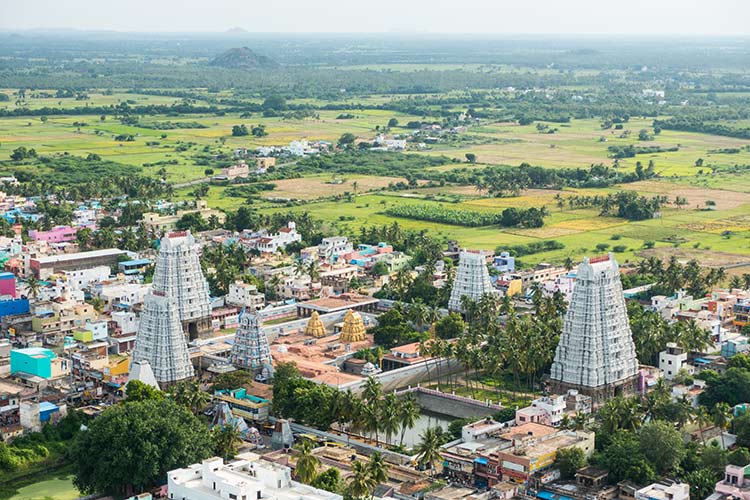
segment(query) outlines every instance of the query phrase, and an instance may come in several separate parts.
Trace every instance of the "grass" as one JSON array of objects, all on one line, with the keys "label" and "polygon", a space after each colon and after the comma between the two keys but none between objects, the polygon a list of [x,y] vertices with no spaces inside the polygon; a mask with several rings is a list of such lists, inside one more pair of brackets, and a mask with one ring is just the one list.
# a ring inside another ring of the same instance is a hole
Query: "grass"
[{"label": "grass", "polygon": [[[477,154],[479,162],[473,169],[487,165],[528,163],[553,168],[580,168],[595,163],[614,164],[606,149],[612,145],[679,146],[679,151],[642,155],[620,161],[619,168],[630,173],[638,160],[645,165],[652,159],[663,178],[606,189],[564,190],[563,195],[606,193],[629,188],[644,195],[685,196],[689,203],[684,209],[665,208],[660,219],[634,222],[599,215],[596,209],[558,210],[554,203],[555,191],[533,190],[513,198],[487,198],[470,186],[449,186],[394,192],[379,191],[397,178],[362,175],[346,175],[342,184],[329,184],[331,176],[324,174],[275,182],[277,189],[263,193],[252,205],[264,211],[306,211],[338,227],[338,231],[357,233],[362,225],[389,224],[395,219],[382,213],[387,207],[399,204],[445,202],[449,207],[494,212],[510,207],[545,206],[553,212],[541,229],[521,229],[491,227],[471,228],[404,219],[397,219],[406,229],[425,230],[442,240],[457,239],[465,247],[491,249],[547,239],[562,241],[566,248],[523,257],[523,263],[556,262],[597,252],[597,244],[624,245],[627,249],[617,256],[622,262],[641,257],[645,241],[654,241],[660,253],[696,251],[712,258],[750,254],[750,223],[739,218],[750,208],[750,173],[729,174],[719,172],[735,165],[750,164],[750,149],[736,154],[708,153],[723,148],[741,148],[749,141],[705,134],[664,130],[652,141],[638,142],[638,130],[651,127],[652,119],[632,119],[624,126],[632,135],[620,139],[620,131],[602,130],[596,118],[549,125],[558,129],[555,134],[538,134],[535,124],[523,126],[512,123],[489,123],[470,128],[468,141],[435,145],[420,154],[445,155],[463,160],[467,151]],[[300,139],[335,141],[348,131],[365,140],[372,140],[392,116],[404,124],[411,120],[433,119],[380,109],[354,110],[355,104],[383,104],[409,96],[376,95],[367,97],[345,96],[329,102],[353,105],[351,110],[319,111],[319,117],[296,120],[256,115],[240,119],[238,114],[215,115],[149,116],[144,121],[195,121],[207,127],[199,129],[154,130],[124,125],[109,114],[103,122],[98,115],[50,116],[45,124],[38,117],[0,118],[0,158],[7,158],[17,146],[33,147],[41,154],[67,153],[81,157],[93,152],[108,160],[141,167],[146,175],[155,176],[163,166],[171,183],[203,178],[205,167],[196,163],[194,156],[204,151],[230,153],[237,147],[254,148],[263,145],[284,145]],[[91,89],[88,100],[29,97],[25,105],[34,108],[45,106],[70,107],[108,105],[131,100],[137,105],[179,103],[179,98],[127,93],[119,89],[109,94]],[[234,211],[248,200],[225,196],[226,187],[211,186],[206,199],[211,207]],[[262,138],[230,136],[232,125],[263,123],[269,135]],[[228,90],[217,94],[197,89],[198,105],[234,95]],[[376,70],[417,71],[422,65],[375,66]],[[356,181],[358,194],[351,202],[331,201],[329,197],[353,192]],[[302,204],[293,207],[271,202],[269,198],[303,200]],[[7,173],[25,169],[40,171],[40,164],[21,167],[8,164]],[[188,199],[194,187],[177,189],[175,199]],[[114,135],[134,134],[134,142],[116,142]],[[709,199],[717,203],[715,212],[699,211]],[[469,167],[463,163],[434,167],[440,170]],[[294,103],[325,104],[320,100],[298,99]],[[703,174],[694,164],[698,158],[704,159]],[[15,108],[15,96],[0,107]],[[336,119],[342,113],[352,113],[353,119]],[[490,71],[502,72],[508,69],[498,65]],[[160,162],[176,162],[168,165],[142,166]],[[192,144],[187,151],[176,150],[187,143]],[[395,128],[392,133],[406,133],[406,128]],[[622,237],[615,243],[610,240],[615,233]],[[455,65],[465,70],[478,70],[464,65]],[[13,89],[0,89],[11,96]],[[720,171],[712,175],[711,166]]]},{"label": "grass", "polygon": [[0,489],[0,499],[5,500],[45,500],[49,499],[60,500],[73,500],[82,496],[73,483],[73,474],[69,468],[59,470],[36,475],[4,485]]},{"label": "grass", "polygon": [[[627,262],[639,257],[647,241],[654,241],[657,247],[674,248],[674,241],[686,241],[680,246],[689,247],[698,242],[702,251],[724,252],[729,254],[750,255],[750,230],[735,219],[750,210],[750,201],[727,210],[706,211],[691,209],[664,208],[661,218],[634,222],[614,217],[600,217],[596,209],[561,210],[553,205],[552,194],[536,194],[529,197],[545,205],[552,211],[543,228],[533,229],[500,228],[495,226],[472,228],[406,219],[396,219],[406,229],[425,230],[439,238],[458,240],[463,246],[490,250],[539,240],[554,239],[564,244],[566,248],[522,257],[524,264],[532,265],[541,262],[562,263],[566,257],[579,258],[585,254],[602,253],[595,248],[599,244],[608,244],[610,250],[615,246],[625,245],[626,250],[618,254],[618,261]],[[423,198],[409,198],[390,193],[359,195],[352,201],[323,201],[292,207],[275,207],[262,209],[268,211],[306,211],[319,218],[334,222],[340,230],[357,234],[359,226],[390,224],[395,219],[382,213],[387,207],[399,204],[431,203]],[[471,200],[449,205],[454,208],[464,206],[473,210],[499,211],[508,206],[523,206],[530,203],[528,197]],[[716,226],[733,228],[734,233],[729,237],[722,236]],[[617,242],[610,239],[616,234],[622,236]],[[587,190],[577,190],[584,195]]]}]

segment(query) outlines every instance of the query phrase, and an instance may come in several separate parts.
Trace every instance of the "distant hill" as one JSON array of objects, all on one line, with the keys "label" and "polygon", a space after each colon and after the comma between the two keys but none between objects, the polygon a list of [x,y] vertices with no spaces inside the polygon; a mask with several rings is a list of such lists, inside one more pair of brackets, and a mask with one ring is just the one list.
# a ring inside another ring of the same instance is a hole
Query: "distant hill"
[{"label": "distant hill", "polygon": [[249,32],[243,28],[239,27],[234,27],[225,31],[226,34],[246,34]]},{"label": "distant hill", "polygon": [[260,55],[247,47],[231,48],[210,61],[209,65],[219,67],[238,69],[277,68],[279,64],[266,56]]}]

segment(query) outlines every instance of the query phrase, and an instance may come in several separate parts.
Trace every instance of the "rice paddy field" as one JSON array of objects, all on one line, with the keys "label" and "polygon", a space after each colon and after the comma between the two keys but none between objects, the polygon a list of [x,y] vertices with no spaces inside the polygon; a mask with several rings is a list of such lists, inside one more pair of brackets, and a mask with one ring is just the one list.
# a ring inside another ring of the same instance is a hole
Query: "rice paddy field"
[{"label": "rice paddy field", "polygon": [[[356,233],[361,225],[393,223],[394,218],[384,213],[387,208],[405,204],[436,204],[476,211],[499,212],[510,207],[524,208],[545,206],[551,213],[542,228],[528,229],[489,227],[474,228],[398,218],[405,228],[427,231],[446,240],[457,239],[465,247],[492,249],[554,238],[566,248],[522,257],[523,263],[555,262],[618,247],[620,261],[628,261],[650,254],[700,258],[718,265],[739,265],[750,262],[750,173],[723,173],[734,165],[750,165],[750,140],[700,133],[663,130],[650,141],[638,141],[638,130],[652,130],[652,119],[631,118],[621,130],[602,130],[599,119],[572,120],[568,123],[541,122],[557,131],[543,134],[534,125],[483,121],[450,140],[429,145],[415,154],[449,157],[458,161],[431,168],[441,170],[527,163],[552,168],[586,168],[599,162],[631,173],[639,161],[645,166],[652,160],[659,178],[603,189],[529,190],[516,197],[492,198],[470,186],[419,187],[408,191],[389,191],[389,185],[406,180],[397,176],[317,174],[302,178],[273,181],[276,189],[262,192],[251,204],[261,211],[305,211],[338,227],[340,231]],[[143,116],[140,123],[194,122],[202,128],[151,129],[121,123],[115,116],[98,114],[9,117],[0,118],[0,158],[6,159],[19,145],[35,149],[41,155],[66,153],[84,157],[93,152],[104,159],[142,168],[144,174],[156,177],[161,168],[166,169],[166,182],[177,183],[205,178],[205,167],[194,159],[199,152],[230,152],[239,147],[282,146],[298,139],[336,141],[343,133],[352,133],[363,141],[372,141],[392,117],[402,125],[410,121],[440,119],[381,109],[357,109],[357,104],[373,107],[411,96],[374,95],[329,101],[352,109],[320,110],[315,117],[296,119],[263,116],[259,112],[242,118],[236,113]],[[625,189],[647,196],[664,195],[671,201],[681,196],[688,200],[682,208],[669,204],[657,219],[635,222],[598,215],[598,210],[557,208],[555,196],[606,194]],[[22,103],[29,108],[117,105],[171,105],[182,101],[177,97],[119,91],[89,91],[87,100],[61,99],[36,91]],[[211,207],[233,211],[249,200],[226,195],[226,186],[211,185],[206,199]],[[621,159],[616,164],[607,148],[631,145],[676,149]],[[265,125],[268,136],[231,136],[232,125]],[[195,105],[208,105],[232,94],[224,91],[215,93],[203,92],[206,100],[194,99]],[[15,97],[0,103],[0,110],[18,106],[13,88],[0,91]],[[193,187],[176,188],[175,199],[190,199]],[[408,128],[394,127],[390,134],[409,134]],[[465,163],[466,153],[476,154],[476,164]],[[114,140],[120,134],[133,135],[133,141]],[[6,161],[2,173],[15,173]],[[296,103],[323,104],[309,98]],[[644,249],[645,242],[654,242],[654,249]],[[292,207],[279,201],[295,200]],[[32,165],[18,168],[36,169],[41,167]],[[400,71],[419,71],[419,66]]]}]

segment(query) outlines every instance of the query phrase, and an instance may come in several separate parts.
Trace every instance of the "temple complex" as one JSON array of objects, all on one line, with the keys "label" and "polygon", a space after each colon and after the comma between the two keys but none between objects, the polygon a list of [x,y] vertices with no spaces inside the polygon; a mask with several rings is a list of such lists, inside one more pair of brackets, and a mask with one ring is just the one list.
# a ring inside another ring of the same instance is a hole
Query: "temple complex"
[{"label": "temple complex", "polygon": [[179,320],[188,339],[203,338],[211,334],[211,309],[208,284],[203,275],[198,254],[195,250],[195,240],[189,231],[173,231],[161,239],[159,255],[156,261],[153,279],[153,289],[169,297],[173,298],[178,308]]},{"label": "temple complex", "polygon": [[187,341],[180,324],[178,308],[173,298],[169,297],[158,291],[154,290],[145,298],[134,349],[131,358],[132,366],[140,362],[147,362],[154,377],[163,389],[165,385],[193,376],[194,372],[189,356]]},{"label": "temple complex", "polygon": [[619,394],[633,393],[636,389],[638,363],[620,280],[619,267],[611,253],[608,257],[592,259],[585,258],[578,268],[571,301],[565,318],[563,330],[551,369],[551,389],[554,394],[565,394],[571,388],[593,398],[594,404],[602,404],[606,399]]},{"label": "temple complex", "polygon": [[240,317],[239,324],[234,340],[230,356],[230,361],[235,367],[250,370],[259,373],[263,372],[263,378],[270,378],[273,370],[269,344],[267,337],[261,326],[261,318],[257,315],[244,310]]},{"label": "temple complex", "polygon": [[486,262],[486,253],[482,251],[475,251],[461,250],[459,257],[459,263],[453,285],[448,305],[448,310],[462,312],[463,308],[461,302],[461,297],[466,296],[475,301],[477,301],[485,294],[496,292],[492,285]]},{"label": "temple complex", "polygon": [[313,311],[311,316],[306,325],[305,330],[305,335],[311,336],[317,338],[323,338],[326,334],[326,330],[324,325],[317,311]]},{"label": "temple complex", "polygon": [[344,322],[339,339],[342,342],[348,343],[365,341],[366,339],[365,327],[361,315],[357,312],[351,310],[348,310],[344,319]]}]

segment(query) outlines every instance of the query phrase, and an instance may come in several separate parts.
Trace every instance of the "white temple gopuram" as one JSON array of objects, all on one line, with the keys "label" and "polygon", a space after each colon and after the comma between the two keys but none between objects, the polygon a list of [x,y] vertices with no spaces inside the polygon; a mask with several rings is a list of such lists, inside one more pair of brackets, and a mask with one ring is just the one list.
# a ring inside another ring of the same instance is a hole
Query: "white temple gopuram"
[{"label": "white temple gopuram", "polygon": [[551,392],[564,395],[570,388],[592,397],[594,404],[599,404],[616,395],[634,393],[637,387],[638,362],[629,322],[621,284],[618,264],[611,253],[609,256],[592,259],[585,258],[578,268],[570,304],[564,322],[563,329],[551,369]]}]

